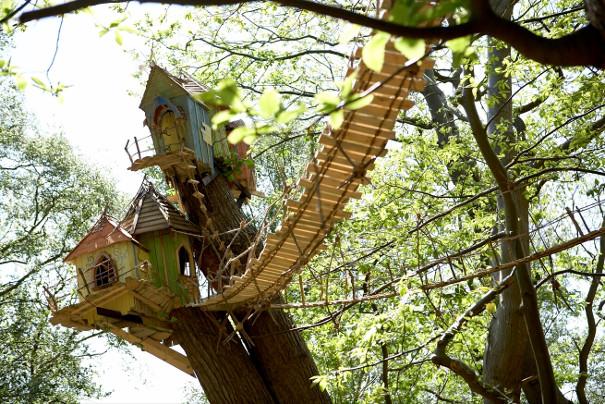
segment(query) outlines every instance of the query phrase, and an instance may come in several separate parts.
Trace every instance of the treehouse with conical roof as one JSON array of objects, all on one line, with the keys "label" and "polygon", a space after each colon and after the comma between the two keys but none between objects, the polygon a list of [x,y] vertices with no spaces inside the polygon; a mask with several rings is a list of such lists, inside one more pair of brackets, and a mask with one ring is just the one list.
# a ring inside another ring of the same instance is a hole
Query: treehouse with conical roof
[{"label": "treehouse with conical roof", "polygon": [[78,302],[55,312],[51,322],[82,330],[98,328],[107,330],[129,341],[135,343],[190,374],[190,368],[184,356],[168,348],[172,331],[170,321],[170,313],[174,308],[198,302],[200,298],[196,257],[192,240],[200,235],[200,229],[150,184],[145,181],[134,198],[124,218],[118,222],[104,213],[82,240],[66,257],[65,261],[73,266],[76,273]]},{"label": "treehouse with conical roof", "polygon": [[[223,201],[244,203],[255,191],[254,170],[241,162],[247,158],[247,146],[228,144],[226,137],[240,122],[213,129],[210,121],[215,112],[197,97],[207,90],[191,78],[179,78],[153,65],[140,105],[145,115],[144,123],[149,129],[149,137],[129,139],[125,148],[131,163],[130,169],[135,171],[155,166],[161,169],[168,183],[175,191],[170,199],[158,191],[145,179],[121,221],[103,214],[80,242],[64,259],[72,266],[77,282],[77,302],[54,312],[51,322],[81,330],[104,329],[134,344],[186,372],[193,374],[186,356],[170,348],[179,342],[174,339],[171,312],[179,307],[199,303],[200,299],[222,288],[221,281],[207,282],[208,266],[216,267],[228,249],[220,240],[217,229],[209,218],[208,209],[221,209],[220,197],[212,206],[205,198],[217,177],[229,179]],[[219,279],[229,281],[228,275]]]}]

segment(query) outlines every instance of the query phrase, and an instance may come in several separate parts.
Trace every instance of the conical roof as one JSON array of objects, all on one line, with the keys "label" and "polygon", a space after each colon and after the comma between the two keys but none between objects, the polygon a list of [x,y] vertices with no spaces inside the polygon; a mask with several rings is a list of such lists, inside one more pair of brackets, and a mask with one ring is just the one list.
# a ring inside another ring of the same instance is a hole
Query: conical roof
[{"label": "conical roof", "polygon": [[165,230],[170,230],[193,235],[197,235],[201,234],[199,227],[187,219],[184,214],[155,189],[151,183],[145,180],[141,186],[121,224],[131,235],[137,235],[154,231]]}]

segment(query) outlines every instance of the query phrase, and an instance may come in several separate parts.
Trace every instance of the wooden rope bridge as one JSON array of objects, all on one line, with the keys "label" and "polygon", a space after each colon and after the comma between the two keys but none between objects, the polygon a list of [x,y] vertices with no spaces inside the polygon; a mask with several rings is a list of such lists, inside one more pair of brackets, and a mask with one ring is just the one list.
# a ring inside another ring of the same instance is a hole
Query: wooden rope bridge
[{"label": "wooden rope bridge", "polygon": [[[323,241],[336,221],[350,216],[344,209],[349,200],[360,198],[359,185],[368,183],[367,172],[372,169],[376,158],[385,155],[387,142],[395,137],[394,127],[399,111],[411,108],[414,104],[407,98],[410,91],[421,91],[424,87],[423,75],[425,70],[432,67],[432,61],[425,58],[411,63],[389,43],[386,47],[383,66],[380,72],[371,71],[361,61],[361,48],[353,53],[347,76],[357,70],[357,78],[353,88],[356,93],[372,92],[373,96],[371,103],[365,107],[346,113],[343,125],[337,130],[326,129],[319,139],[320,146],[312,161],[307,165],[305,173],[297,184],[304,190],[298,201],[286,200],[287,213],[279,231],[268,236],[263,250],[258,258],[250,259],[243,276],[232,276],[230,285],[223,288],[219,294],[209,297],[194,305],[207,310],[225,310],[244,305],[260,308],[267,306],[278,293],[285,288],[295,274],[301,271],[307,262],[325,247]],[[388,14],[383,10],[383,18]]]}]

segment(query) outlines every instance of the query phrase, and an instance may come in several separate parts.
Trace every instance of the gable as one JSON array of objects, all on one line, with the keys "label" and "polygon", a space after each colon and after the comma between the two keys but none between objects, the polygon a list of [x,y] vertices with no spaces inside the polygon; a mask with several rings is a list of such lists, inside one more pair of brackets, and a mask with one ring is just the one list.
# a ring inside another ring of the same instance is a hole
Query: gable
[{"label": "gable", "polygon": [[65,262],[70,262],[80,256],[91,253],[98,250],[106,248],[111,245],[121,242],[131,242],[140,248],[144,248],[141,244],[136,241],[130,234],[117,223],[103,215],[83,239],[78,244],[64,259]]},{"label": "gable", "polygon": [[163,69],[156,65],[152,65],[143,96],[139,107],[144,110],[154,102],[155,98],[160,96],[165,98],[172,99],[176,97],[186,95],[196,102],[203,104],[193,97],[208,90],[192,78],[182,79],[170,74]]},{"label": "gable", "polygon": [[131,234],[136,235],[162,230],[170,230],[193,235],[200,235],[200,228],[190,221],[175,207],[163,196],[156,191],[150,183],[143,183],[123,221],[124,226]]}]

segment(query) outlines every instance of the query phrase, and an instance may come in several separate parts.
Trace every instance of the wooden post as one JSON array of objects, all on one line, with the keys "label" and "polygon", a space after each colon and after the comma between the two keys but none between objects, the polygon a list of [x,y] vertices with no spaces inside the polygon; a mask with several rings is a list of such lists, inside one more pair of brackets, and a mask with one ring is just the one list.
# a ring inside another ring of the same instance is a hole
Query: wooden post
[{"label": "wooden post", "polygon": [[139,158],[140,159],[142,158],[139,146],[137,137],[135,135],[134,140],[135,144]]},{"label": "wooden post", "polygon": [[132,164],[134,164],[134,162],[128,149],[129,144],[130,140],[131,139],[128,139],[124,149],[126,152],[128,156],[131,163]]}]

